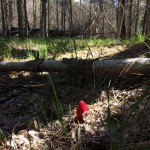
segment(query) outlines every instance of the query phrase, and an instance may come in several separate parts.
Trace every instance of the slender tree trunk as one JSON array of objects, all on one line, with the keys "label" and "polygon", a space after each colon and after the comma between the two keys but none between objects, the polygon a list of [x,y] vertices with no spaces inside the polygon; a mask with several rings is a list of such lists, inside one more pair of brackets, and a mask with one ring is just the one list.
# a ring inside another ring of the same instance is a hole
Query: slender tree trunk
[{"label": "slender tree trunk", "polygon": [[137,34],[138,30],[139,16],[139,12],[140,0],[137,0],[136,11],[135,25],[135,34]]},{"label": "slender tree trunk", "polygon": [[41,36],[45,38],[47,38],[47,34],[46,29],[47,29],[46,24],[46,15],[47,17],[46,10],[46,4],[47,0],[41,0],[42,2],[42,16],[41,20],[42,18],[41,23]]},{"label": "slender tree trunk", "polygon": [[24,38],[24,22],[23,18],[24,20],[23,13],[23,0],[17,0],[17,6],[18,20],[18,24],[19,32],[19,36],[20,38]]},{"label": "slender tree trunk", "polygon": [[50,4],[50,0],[48,0],[48,16],[46,17],[48,17],[47,21],[48,19],[48,31],[50,28],[50,6],[51,8]]},{"label": "slender tree trunk", "polygon": [[9,0],[9,26],[12,27],[13,25],[13,0]]},{"label": "slender tree trunk", "polygon": [[82,36],[84,33],[84,21],[83,17],[84,19],[83,15],[84,17],[83,13],[82,4],[82,0],[80,0],[80,12],[81,16],[77,16],[81,19],[78,20],[80,20],[79,24],[81,24],[80,29]]},{"label": "slender tree trunk", "polygon": [[43,15],[44,17],[44,38],[47,38],[47,5],[46,7],[47,0],[45,0],[44,5],[44,10],[45,10]]},{"label": "slender tree trunk", "polygon": [[69,31],[71,34],[72,30],[72,21],[73,23],[72,18],[72,0],[69,0]]},{"label": "slender tree trunk", "polygon": [[66,20],[65,22],[66,16],[66,0],[62,0],[61,5],[62,5],[61,8],[61,30],[65,31],[66,29],[66,22],[65,24]]},{"label": "slender tree trunk", "polygon": [[119,25],[120,29],[120,38],[122,39],[126,38],[126,31],[125,18],[125,9],[126,1],[125,0],[121,0],[120,5],[121,5],[120,8],[120,21]]},{"label": "slender tree trunk", "polygon": [[117,28],[117,36],[119,39],[120,35],[120,26],[119,26],[121,21],[120,16],[120,9],[121,5],[120,4],[120,0],[118,0],[116,12],[116,16]]},{"label": "slender tree trunk", "polygon": [[150,33],[150,0],[147,0],[146,3],[146,35],[148,35],[149,37]]},{"label": "slender tree trunk", "polygon": [[4,35],[5,35],[6,29],[5,15],[4,8],[4,0],[1,0],[1,10],[2,24],[2,30]]},{"label": "slender tree trunk", "polygon": [[61,30],[64,30],[64,0],[62,0],[61,5]]},{"label": "slender tree trunk", "polygon": [[[17,0],[14,0],[13,3],[13,16],[14,17],[16,16],[17,16]],[[13,18],[13,27],[17,25],[14,23],[16,23],[14,19],[14,18]]]},{"label": "slender tree trunk", "polygon": [[95,21],[94,19],[95,23],[94,22],[95,25],[95,29],[94,29],[96,34],[100,33],[99,32],[98,23],[98,11],[96,7],[95,8],[95,13],[94,11],[95,17]]},{"label": "slender tree trunk", "polygon": [[63,21],[63,25],[64,29],[62,30],[66,31],[66,7],[67,3],[66,0],[64,0],[64,4],[63,7],[64,11],[62,12],[64,12],[63,16],[64,14]]},{"label": "slender tree trunk", "polygon": [[36,28],[36,0],[33,0],[33,28]]},{"label": "slender tree trunk", "polygon": [[131,37],[132,31],[132,12],[133,0],[128,0],[128,29],[127,36],[130,37]]},{"label": "slender tree trunk", "polygon": [[104,1],[102,0],[99,1],[99,6],[102,18],[101,21],[102,25],[101,32],[104,37],[105,32],[104,34],[105,28],[105,18],[104,14],[105,16],[104,11]]},{"label": "slender tree trunk", "polygon": [[143,17],[142,30],[142,34],[145,34],[146,30],[146,15],[147,17],[146,12],[146,6],[145,8],[144,17]]},{"label": "slender tree trunk", "polygon": [[56,0],[56,25],[58,31],[59,29],[59,5],[58,0]]},{"label": "slender tree trunk", "polygon": [[8,0],[5,0],[4,3],[4,7],[5,21],[5,25],[6,29],[5,30],[5,34],[7,37],[8,39],[9,37],[8,33],[9,27],[9,26],[8,22],[9,24],[8,19]]},{"label": "slender tree trunk", "polygon": [[28,16],[27,11],[27,7],[26,0],[24,0],[24,6],[23,4],[24,8],[24,12],[25,26],[25,34],[26,38],[28,35],[28,31],[30,27],[29,28]]},{"label": "slender tree trunk", "polygon": [[92,4],[90,0],[89,14],[89,28],[88,26],[89,30],[89,35],[90,37],[92,33],[91,32],[91,21],[92,9]]}]

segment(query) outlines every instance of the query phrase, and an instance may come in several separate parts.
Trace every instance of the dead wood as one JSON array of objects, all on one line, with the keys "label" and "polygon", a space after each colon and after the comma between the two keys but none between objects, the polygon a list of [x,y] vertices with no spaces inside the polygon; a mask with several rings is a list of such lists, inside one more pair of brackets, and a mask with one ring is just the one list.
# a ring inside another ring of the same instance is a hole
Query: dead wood
[{"label": "dead wood", "polygon": [[15,71],[19,72],[20,71],[39,72],[47,71],[50,72],[74,72],[84,74],[92,73],[97,74],[105,74],[107,75],[108,73],[115,74],[134,74],[149,75],[150,73],[150,58],[142,58],[124,59],[104,60],[96,60],[90,59],[92,60],[78,59],[69,59],[65,58],[61,60],[49,60],[39,59],[30,61],[18,62],[6,62],[4,61],[0,62],[0,71],[6,72]]}]

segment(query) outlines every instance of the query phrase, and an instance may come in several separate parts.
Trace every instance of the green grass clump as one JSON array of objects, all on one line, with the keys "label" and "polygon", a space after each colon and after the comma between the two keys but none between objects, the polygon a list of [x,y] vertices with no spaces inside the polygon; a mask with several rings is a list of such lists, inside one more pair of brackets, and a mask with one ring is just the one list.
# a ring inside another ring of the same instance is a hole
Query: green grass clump
[{"label": "green grass clump", "polygon": [[[51,58],[55,60],[60,53],[75,52],[75,53],[79,50],[83,50],[88,49],[94,47],[107,47],[119,45],[132,45],[143,42],[145,37],[142,35],[138,35],[138,36],[123,40],[117,39],[113,39],[109,38],[105,39],[99,38],[92,38],[86,39],[80,38],[82,39],[74,38],[52,38],[46,39],[37,37],[35,38],[31,38],[21,39],[18,37],[10,37],[10,39],[5,40],[4,38],[0,38],[0,53],[1,57],[3,55],[6,57],[10,58],[11,56],[11,50],[15,49],[20,50],[20,49],[29,50],[35,50],[39,51],[40,55],[40,58],[45,58],[48,56],[52,56]],[[33,54],[28,54],[29,58],[33,58],[32,55]],[[7,52],[4,51],[7,50]]]},{"label": "green grass clump", "polygon": [[144,42],[145,36],[141,35],[140,35],[127,39],[123,40],[122,43],[122,44],[131,45],[132,45]]}]

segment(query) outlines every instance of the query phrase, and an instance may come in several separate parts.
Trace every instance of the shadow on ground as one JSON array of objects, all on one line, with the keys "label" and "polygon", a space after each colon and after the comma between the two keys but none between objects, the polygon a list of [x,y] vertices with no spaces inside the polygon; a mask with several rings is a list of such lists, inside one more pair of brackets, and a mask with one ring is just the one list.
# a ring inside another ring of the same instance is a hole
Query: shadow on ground
[{"label": "shadow on ground", "polygon": [[24,49],[18,49],[20,50],[16,49],[12,49],[11,52],[11,54],[12,58],[19,59],[26,59],[30,57],[31,57],[31,56],[36,58],[38,54],[38,51],[34,50]]},{"label": "shadow on ground", "polygon": [[[130,91],[129,90],[138,88],[142,88],[150,84],[149,77],[143,76],[128,76],[114,77],[112,76],[103,78],[99,77],[96,79],[92,77],[82,76],[72,76],[61,73],[57,73],[51,74],[51,77],[55,86],[55,92],[54,91],[52,87],[52,83],[50,82],[50,78],[49,74],[45,73],[37,73],[21,72],[19,73],[13,72],[9,73],[0,73],[0,108],[0,128],[6,133],[11,133],[13,129],[16,133],[23,129],[27,129],[28,124],[33,117],[40,122],[44,127],[51,121],[58,118],[57,110],[55,110],[54,106],[54,102],[56,99],[55,93],[56,91],[58,100],[60,101],[64,111],[64,114],[68,114],[70,104],[72,109],[75,108],[79,100],[83,100],[87,103],[90,104],[100,100],[102,90],[106,90],[110,88],[126,90]],[[149,57],[149,50],[141,45],[132,46],[125,51],[111,57],[113,58],[132,58],[144,56],[145,57]],[[19,53],[18,55],[18,51],[14,52],[13,56],[19,58],[20,55],[23,56],[25,55],[24,50]],[[91,147],[95,145],[94,149],[101,145],[89,142],[91,143],[87,143],[87,147],[90,144]],[[105,145],[110,146],[106,145],[110,142],[104,141]]]},{"label": "shadow on ground", "polygon": [[140,58],[138,57],[142,58],[140,57],[145,58],[150,58],[150,49],[145,45],[147,44],[141,43],[139,44],[135,44],[137,45],[130,46],[125,50],[116,54],[111,57],[112,58],[118,59],[121,58],[125,58],[123,59],[130,58]]}]

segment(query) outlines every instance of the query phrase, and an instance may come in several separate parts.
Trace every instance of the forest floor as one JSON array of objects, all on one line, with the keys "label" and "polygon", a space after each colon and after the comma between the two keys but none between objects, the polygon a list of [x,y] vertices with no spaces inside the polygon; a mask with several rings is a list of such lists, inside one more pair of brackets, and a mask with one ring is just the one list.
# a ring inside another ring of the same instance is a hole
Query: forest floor
[{"label": "forest floor", "polygon": [[[47,150],[51,149],[58,150],[64,150],[68,149],[73,150],[97,150],[95,149],[104,150],[110,149],[119,150],[146,150],[150,149],[150,104],[149,100],[150,96],[150,76],[127,76],[109,77],[94,79],[92,77],[78,76],[73,77],[69,75],[61,73],[56,73],[50,74],[46,72],[40,73],[23,72],[15,73],[17,72],[3,73],[1,71],[0,76],[0,150]],[[74,57],[83,58],[115,59],[122,58],[150,57],[150,50],[141,44],[138,44],[133,46],[117,46],[96,48],[98,47],[92,47],[90,51],[86,50],[77,52],[77,55],[72,53],[60,54],[57,59]],[[77,121],[76,114],[77,103],[81,100],[85,101],[90,109],[84,115],[84,123],[81,124]]]}]

